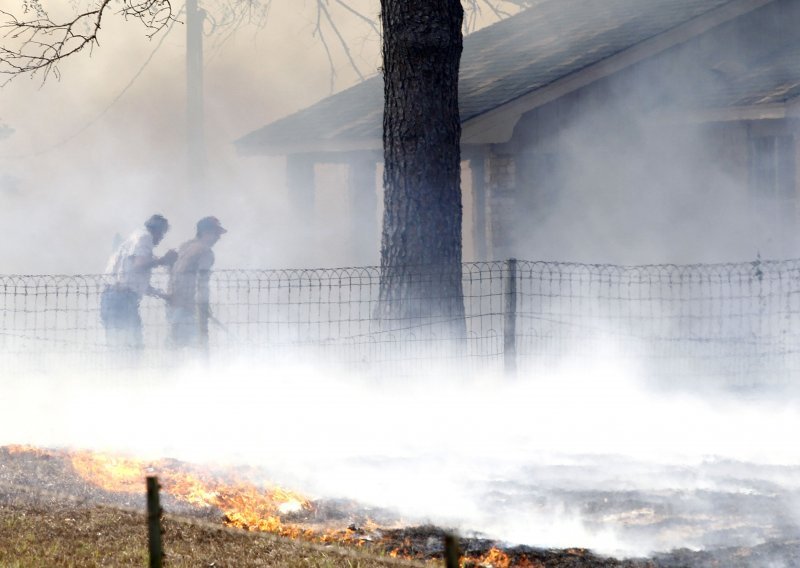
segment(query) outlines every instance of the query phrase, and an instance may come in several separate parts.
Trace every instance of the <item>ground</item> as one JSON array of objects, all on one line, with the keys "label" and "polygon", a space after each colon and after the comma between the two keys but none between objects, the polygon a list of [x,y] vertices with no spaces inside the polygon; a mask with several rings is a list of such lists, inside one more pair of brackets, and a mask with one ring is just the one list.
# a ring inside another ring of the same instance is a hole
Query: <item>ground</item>
[{"label": "ground", "polygon": [[[63,454],[32,451],[12,451],[0,447],[0,567],[142,566],[147,564],[146,518],[142,495],[104,490],[84,480],[73,471]],[[181,505],[166,496],[163,504],[167,511],[163,522],[166,566],[211,567],[236,566],[362,568],[405,566],[441,565],[445,531],[441,527],[428,526],[365,530],[351,524],[348,542],[328,544],[223,526],[225,515],[213,508]],[[471,536],[460,541],[466,557],[461,566],[503,568],[514,566],[533,568],[580,567],[679,568],[800,567],[800,540],[778,540],[751,547],[720,548],[711,552],[680,550],[647,558],[621,560],[598,556],[584,549],[549,550],[526,547],[505,547],[500,543]],[[391,558],[391,552],[415,560]]]}]

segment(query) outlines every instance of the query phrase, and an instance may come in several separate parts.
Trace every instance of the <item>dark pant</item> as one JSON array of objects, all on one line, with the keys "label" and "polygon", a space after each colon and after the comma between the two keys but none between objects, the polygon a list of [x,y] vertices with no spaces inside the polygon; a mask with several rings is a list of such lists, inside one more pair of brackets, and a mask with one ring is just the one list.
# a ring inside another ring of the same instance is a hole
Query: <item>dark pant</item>
[{"label": "dark pant", "polygon": [[101,296],[101,319],[106,331],[106,339],[109,347],[127,349],[142,349],[143,343],[142,322],[139,312],[140,296],[129,289],[110,286],[105,288]]}]

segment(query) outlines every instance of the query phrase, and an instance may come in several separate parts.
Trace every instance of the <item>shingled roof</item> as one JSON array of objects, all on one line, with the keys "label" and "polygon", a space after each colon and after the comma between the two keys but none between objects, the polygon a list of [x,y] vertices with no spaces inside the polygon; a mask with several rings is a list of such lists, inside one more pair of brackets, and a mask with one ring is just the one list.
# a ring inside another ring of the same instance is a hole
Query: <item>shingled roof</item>
[{"label": "shingled roof", "polygon": [[[604,65],[613,71],[637,62],[636,57],[624,57],[635,48],[649,48],[654,55],[718,24],[766,4],[770,0],[543,0],[533,7],[505,20],[465,37],[460,74],[460,114],[465,128],[510,103],[516,104],[533,94],[552,92],[550,100],[560,95],[556,85],[564,85],[564,89],[579,88],[581,84],[568,84],[570,79],[585,70]],[[380,75],[374,77],[250,133],[235,142],[241,153],[289,153],[293,151],[345,148],[380,148],[383,102],[383,85]],[[759,77],[748,77],[751,82]]]}]

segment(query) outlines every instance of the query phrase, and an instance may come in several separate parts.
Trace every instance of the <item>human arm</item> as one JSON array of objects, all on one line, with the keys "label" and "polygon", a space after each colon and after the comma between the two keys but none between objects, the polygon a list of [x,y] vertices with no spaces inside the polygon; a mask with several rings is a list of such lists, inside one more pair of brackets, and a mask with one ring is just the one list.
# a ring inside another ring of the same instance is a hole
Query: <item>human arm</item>
[{"label": "human arm", "polygon": [[161,257],[155,256],[153,252],[154,242],[152,234],[143,231],[138,236],[130,253],[130,270],[138,272],[146,272],[157,266],[171,265],[177,260],[177,253],[174,249],[170,249]]},{"label": "human arm", "polygon": [[148,255],[134,255],[133,258],[132,269],[138,271],[145,271],[158,266],[171,266],[177,260],[177,253],[174,249],[170,249],[161,257],[157,257],[151,253]]},{"label": "human arm", "polygon": [[178,252],[174,249],[170,249],[160,258],[156,259],[157,265],[164,266],[172,266],[176,261],[178,257]]}]

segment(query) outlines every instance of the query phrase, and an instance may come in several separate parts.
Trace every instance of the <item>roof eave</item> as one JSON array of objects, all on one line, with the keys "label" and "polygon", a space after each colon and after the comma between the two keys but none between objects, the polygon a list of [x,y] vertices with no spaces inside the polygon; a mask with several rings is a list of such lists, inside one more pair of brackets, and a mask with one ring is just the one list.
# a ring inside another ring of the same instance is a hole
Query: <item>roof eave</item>
[{"label": "roof eave", "polygon": [[513,134],[513,130],[522,115],[536,108],[620,71],[632,65],[695,37],[722,24],[770,3],[776,0],[735,0],[729,3],[615,54],[520,97],[474,117],[464,123],[464,133],[461,143],[476,144],[508,142]]},{"label": "roof eave", "polygon": [[729,107],[713,107],[701,109],[661,112],[653,116],[654,121],[667,124],[696,124],[722,122],[738,122],[793,119],[800,118],[800,99],[792,99],[785,102],[733,106]]},{"label": "roof eave", "polygon": [[[489,144],[503,144],[510,140],[516,125],[523,114],[611,75],[701,34],[722,24],[775,1],[771,0],[734,0],[722,6],[648,39],[533,91],[466,120],[462,124],[461,146],[479,146]],[[264,155],[281,155],[319,153],[337,153],[381,150],[383,140],[377,138],[321,140],[284,144],[257,144],[247,143],[242,139],[235,141],[237,152],[241,156]]]},{"label": "roof eave", "polygon": [[316,140],[308,142],[296,142],[285,144],[258,144],[234,142],[238,156],[279,156],[301,154],[333,154],[367,152],[373,152],[382,150],[382,140],[378,138],[362,138],[360,139],[326,140]]}]

